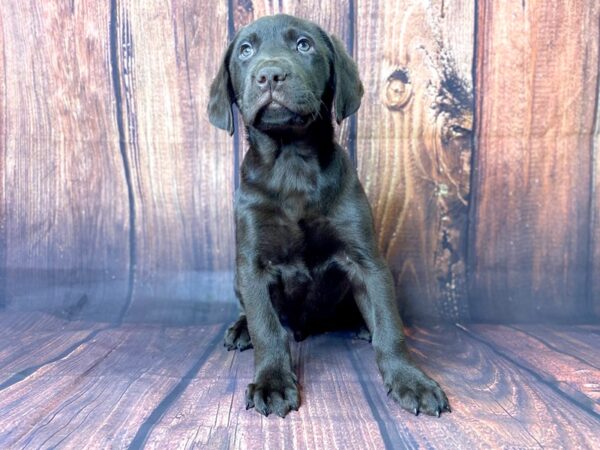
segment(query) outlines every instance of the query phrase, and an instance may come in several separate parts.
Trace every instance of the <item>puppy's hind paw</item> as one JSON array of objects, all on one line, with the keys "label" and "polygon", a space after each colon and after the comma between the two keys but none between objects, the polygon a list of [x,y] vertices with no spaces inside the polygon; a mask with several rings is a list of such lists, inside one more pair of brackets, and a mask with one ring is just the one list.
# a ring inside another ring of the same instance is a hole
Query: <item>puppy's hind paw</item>
[{"label": "puppy's hind paw", "polygon": [[224,345],[229,351],[236,350],[243,351],[252,347],[252,342],[248,330],[246,317],[245,315],[241,315],[236,322],[235,322],[226,330],[224,338]]},{"label": "puppy's hind paw", "polygon": [[363,325],[355,331],[354,336],[356,339],[363,340],[370,342],[372,341],[372,336],[370,332],[366,326],[364,325]]}]

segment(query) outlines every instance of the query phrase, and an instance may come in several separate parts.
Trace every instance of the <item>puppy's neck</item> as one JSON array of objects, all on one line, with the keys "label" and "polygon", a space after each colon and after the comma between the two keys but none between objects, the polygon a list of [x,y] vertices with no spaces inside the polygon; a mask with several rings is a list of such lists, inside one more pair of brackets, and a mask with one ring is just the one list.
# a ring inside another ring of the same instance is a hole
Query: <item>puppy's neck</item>
[{"label": "puppy's neck", "polygon": [[258,157],[264,165],[268,166],[272,165],[281,154],[287,152],[293,152],[304,158],[315,158],[322,162],[326,160],[335,147],[333,127],[331,121],[320,119],[312,123],[305,130],[291,132],[287,131],[283,132],[265,132],[251,126],[247,126],[246,130],[251,152],[255,153],[255,157]]},{"label": "puppy's neck", "polygon": [[[325,171],[329,171],[335,158],[337,145],[334,141],[333,127],[331,122],[320,120],[311,124],[304,133],[284,136],[269,134],[252,127],[247,128],[250,147],[244,159],[241,172],[241,187],[271,198],[284,208],[287,216],[298,220],[318,208],[322,201],[322,197],[331,191],[331,186],[324,185],[335,183],[337,178],[331,175],[327,178],[322,175]],[[328,178],[332,183],[327,183]]]}]

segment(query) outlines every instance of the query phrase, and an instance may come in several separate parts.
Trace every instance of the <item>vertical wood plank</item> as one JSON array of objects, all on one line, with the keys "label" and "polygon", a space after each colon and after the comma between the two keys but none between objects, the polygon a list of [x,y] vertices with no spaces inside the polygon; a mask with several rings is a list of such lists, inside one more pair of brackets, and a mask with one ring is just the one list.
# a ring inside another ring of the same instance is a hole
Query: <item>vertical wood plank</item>
[{"label": "vertical wood plank", "polygon": [[591,196],[592,194],[590,231],[591,235],[590,252],[590,263],[588,279],[589,294],[591,306],[597,318],[600,318],[600,196],[600,90],[600,58],[599,56],[598,67],[598,73],[596,77],[596,94],[595,109],[594,113],[595,119],[594,131],[592,137],[592,155],[593,173]]},{"label": "vertical wood plank", "polygon": [[84,1],[74,2],[39,2],[3,1],[0,8],[2,35],[2,104],[0,132],[2,164],[0,168],[1,190],[0,254],[5,292],[0,291],[10,309],[43,308],[68,314],[95,313],[98,318],[115,316],[126,300],[129,259],[127,191],[119,148],[109,61],[109,5],[105,2]]},{"label": "vertical wood plank", "polygon": [[474,23],[472,0],[456,2],[403,0],[389,1],[359,1],[357,7],[357,60],[365,87],[365,97],[358,115],[357,148],[359,174],[372,204],[380,249],[391,266],[401,307],[406,318],[465,319],[468,315],[465,274],[467,217],[470,186],[471,134],[473,111],[471,67],[472,63]]},{"label": "vertical wood plank", "polygon": [[[119,80],[123,94],[123,110],[126,150],[131,167],[135,216],[135,284],[129,317],[139,317],[153,304],[200,302],[202,295],[200,287],[206,271],[230,270],[232,266],[233,240],[233,166],[232,145],[227,134],[211,126],[205,113],[208,100],[208,88],[220,62],[221,53],[227,42],[227,2],[219,2],[122,0],[118,2]],[[228,288],[222,297],[233,296]]]},{"label": "vertical wood plank", "polygon": [[[6,97],[6,77],[2,76],[0,83],[0,181],[0,311],[6,307],[6,247],[7,243],[6,238],[6,163],[7,158],[6,147],[7,136],[5,126],[7,110]],[[0,64],[0,74],[4,74],[6,70],[5,37],[4,14],[0,9],[0,47],[1,51]]]},{"label": "vertical wood plank", "polygon": [[586,274],[589,250],[591,148],[598,75],[599,2],[571,2],[556,4],[540,1],[500,1],[478,2],[477,71],[477,148],[475,162],[472,227],[470,231],[471,307],[473,318],[479,320],[527,320],[584,318],[590,313],[586,298]]}]

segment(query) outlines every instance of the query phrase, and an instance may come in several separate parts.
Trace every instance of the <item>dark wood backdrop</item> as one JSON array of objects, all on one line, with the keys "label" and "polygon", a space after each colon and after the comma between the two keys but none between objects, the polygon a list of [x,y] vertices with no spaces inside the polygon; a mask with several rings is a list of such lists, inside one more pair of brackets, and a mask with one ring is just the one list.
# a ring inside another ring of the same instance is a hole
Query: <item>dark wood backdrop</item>
[{"label": "dark wood backdrop", "polygon": [[600,242],[599,73],[600,7],[597,1],[555,2],[540,0],[388,0],[280,1],[120,0],[50,0],[42,1],[3,0],[0,7],[0,149],[0,308],[45,308],[69,315],[87,313],[98,317],[159,319],[173,311],[192,316],[200,304],[232,299],[230,284],[233,255],[232,201],[245,144],[239,133],[232,139],[209,125],[205,112],[209,82],[216,72],[222,52],[235,30],[262,15],[284,12],[312,19],[344,40],[359,65],[366,92],[361,110],[339,129],[340,139],[354,159],[373,206],[380,247],[393,269],[401,307],[407,317],[487,321],[594,320],[600,316]]}]

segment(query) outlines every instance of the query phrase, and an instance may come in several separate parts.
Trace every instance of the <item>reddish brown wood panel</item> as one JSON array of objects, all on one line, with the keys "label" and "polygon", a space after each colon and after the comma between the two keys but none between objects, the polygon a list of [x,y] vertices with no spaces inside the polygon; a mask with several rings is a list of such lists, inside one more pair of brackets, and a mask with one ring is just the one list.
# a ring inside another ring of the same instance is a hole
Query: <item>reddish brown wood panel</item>
[{"label": "reddish brown wood panel", "polygon": [[[261,449],[270,448],[303,449],[335,449],[353,447],[364,449],[381,449],[384,445],[377,423],[373,418],[371,410],[362,392],[361,383],[351,364],[341,340],[323,336],[298,344],[292,343],[292,353],[301,387],[302,405],[298,412],[292,412],[283,421],[274,415],[264,419],[254,411],[245,409],[245,388],[253,379],[253,352],[235,352],[215,351],[186,390],[147,437],[146,445],[160,447],[167,436],[177,435],[181,442],[194,442],[196,446],[204,448],[238,448]],[[203,417],[211,417],[210,421],[198,421]],[[181,411],[187,412],[183,417]]]},{"label": "reddish brown wood panel", "polygon": [[[458,326],[453,331],[449,326],[433,330],[422,329],[422,334],[415,334],[414,350],[435,363],[439,358],[444,362],[440,372],[445,379],[447,373],[456,378],[449,389],[452,393],[452,386],[467,386],[480,393],[487,393],[491,401],[498,406],[543,448],[594,448],[600,445],[600,440],[596,431],[600,425],[600,416],[586,405],[578,404],[546,380],[544,371],[525,363],[510,352],[504,352],[504,341],[500,340],[482,340],[471,334],[464,327]],[[492,420],[488,425],[497,432],[504,429],[503,422]],[[520,347],[515,347],[526,359],[533,359],[534,355]],[[573,378],[585,379],[586,374],[575,373]],[[521,443],[513,447],[525,447]],[[444,355],[451,355],[448,360]],[[492,448],[500,447],[492,444]]]},{"label": "reddish brown wood panel", "polygon": [[600,73],[596,76],[597,84],[596,91],[595,116],[595,121],[594,130],[592,138],[592,145],[593,181],[591,189],[592,200],[591,207],[591,240],[590,249],[591,247],[590,262],[589,295],[596,317],[600,317]]},{"label": "reddish brown wood panel", "polygon": [[[208,123],[205,111],[209,86],[229,39],[238,28],[263,15],[284,12],[313,20],[342,39],[357,59],[366,91],[361,111],[338,129],[341,143],[357,156],[360,176],[373,206],[380,247],[394,273],[399,300],[407,317],[458,319],[506,320],[589,319],[600,316],[600,147],[599,80],[600,5],[596,1],[556,6],[539,0],[506,2],[381,0],[319,2],[230,0],[217,2],[113,0],[102,5],[90,1],[29,3],[9,0],[0,5],[0,160],[0,308],[44,308],[71,318],[83,315],[112,320],[128,309],[129,319],[162,320],[172,312],[183,321],[194,317],[198,303],[218,301],[232,296],[227,272],[233,266],[233,192],[236,172],[246,147],[242,130],[234,140]],[[472,72],[476,75],[476,120],[474,114]]]},{"label": "reddish brown wood panel", "polygon": [[466,298],[465,251],[471,151],[472,105],[473,2],[425,2],[400,0],[358,2],[356,14],[357,46],[356,56],[366,92],[358,117],[357,145],[358,167],[360,175],[373,207],[380,249],[392,267],[398,295],[406,316],[458,319],[468,316]]},{"label": "reddish brown wood panel", "polygon": [[585,325],[533,324],[512,325],[512,328],[525,332],[531,336],[538,339],[556,351],[568,354],[578,359],[583,360],[599,369],[600,367],[600,353],[596,350],[600,348],[600,334],[586,329]]},{"label": "reddish brown wood panel", "polygon": [[496,321],[589,318],[590,309],[586,297],[586,281],[590,238],[589,234],[592,150],[591,144],[598,84],[599,4],[595,2],[577,2],[554,4],[538,1],[498,1],[478,2],[477,70],[477,142],[473,188],[473,212],[470,231],[471,313],[474,318]]},{"label": "reddish brown wood panel", "polygon": [[109,33],[109,3],[90,1],[66,2],[41,2],[3,1],[0,8],[2,35],[2,109],[0,113],[0,215],[0,252],[2,277],[0,295],[10,308],[41,307],[72,315],[83,309],[111,317],[116,316],[126,301],[129,265],[129,215],[126,183],[115,114],[113,89],[110,76]]},{"label": "reddish brown wood panel", "polygon": [[542,337],[510,326],[492,325],[469,325],[465,329],[487,342],[493,342],[495,347],[531,371],[540,374],[544,381],[561,393],[567,398],[600,417],[600,386],[598,382],[600,378],[600,368],[583,358],[575,356],[570,351],[562,351]]},{"label": "reddish brown wood panel", "polygon": [[[6,84],[4,77],[0,84],[0,142],[4,143],[0,147],[0,309],[4,309],[7,303],[6,292],[6,252],[7,248],[6,219],[6,178],[5,174],[7,157],[6,148],[6,140],[5,117],[7,109],[6,98]],[[5,32],[4,20],[4,15],[0,10],[0,47],[2,50],[2,58],[0,61],[0,73],[4,74],[6,70],[6,63],[4,38]]]},{"label": "reddish brown wood panel", "polygon": [[[155,1],[139,2],[124,0],[117,2],[116,34],[118,53],[118,80],[122,99],[121,116],[125,150],[130,167],[132,191],[132,209],[135,215],[134,287],[130,315],[135,318],[144,313],[148,304],[163,303],[194,302],[202,299],[202,292],[198,289],[203,277],[201,270],[230,270],[232,266],[233,242],[233,169],[232,144],[227,135],[209,124],[206,111],[210,81],[217,71],[221,53],[227,42],[227,8],[225,2]],[[228,289],[222,296],[232,296]]]},{"label": "reddish brown wood panel", "polygon": [[454,329],[448,327],[435,330],[427,329],[409,330],[408,344],[415,360],[423,370],[439,382],[449,399],[453,413],[441,415],[440,420],[430,420],[426,417],[407,414],[387,396],[385,390],[374,380],[380,380],[372,349],[360,342],[351,346],[354,369],[362,379],[370,381],[364,384],[365,393],[371,404],[375,405],[380,418],[380,427],[392,443],[402,443],[396,447],[388,446],[388,448],[532,448],[536,446],[536,441],[522,424],[498,403],[489,389],[493,379],[488,372],[491,367],[503,363],[496,361],[484,363],[483,351],[479,346],[461,338]]},{"label": "reddish brown wood panel", "polygon": [[[408,344],[416,361],[445,387],[454,411],[441,417],[412,416],[386,397],[371,346],[342,333],[325,334],[292,345],[292,355],[302,389],[302,406],[283,420],[273,414],[267,418],[244,408],[244,389],[253,377],[253,352],[227,352],[221,345],[225,324],[173,327],[127,324],[98,331],[97,324],[69,322],[44,315],[4,314],[0,314],[0,341],[9,345],[0,352],[0,376],[10,378],[25,367],[36,367],[17,382],[5,387],[0,382],[0,448],[44,447],[217,448],[318,448],[513,448],[598,448],[600,417],[594,410],[577,403],[574,396],[564,390],[564,383],[589,394],[590,390],[587,362],[577,360],[518,331],[509,333],[506,327],[478,326],[476,330],[449,326],[409,330]],[[17,360],[21,343],[40,342],[45,337],[47,350],[52,342],[62,347],[77,344],[60,357],[32,349]],[[563,333],[580,333],[580,328],[562,328]]]},{"label": "reddish brown wood panel", "polygon": [[[0,408],[3,412],[0,427],[0,442],[3,448],[60,446],[79,447],[122,447],[134,444],[145,422],[152,419],[171,392],[197,372],[195,368],[216,350],[221,354],[227,353],[220,347],[223,325],[182,328],[168,328],[157,326],[128,326],[101,331],[93,340],[84,343],[64,358],[44,365],[22,381],[2,390]],[[174,440],[166,439],[163,445]]]},{"label": "reddish brown wood panel", "polygon": [[28,377],[49,361],[56,361],[65,357],[75,351],[81,344],[93,339],[100,329],[106,328],[106,324],[85,322],[69,321],[41,313],[33,312],[21,313],[3,312],[0,320],[3,326],[1,336],[3,345],[0,351],[0,392]]}]

